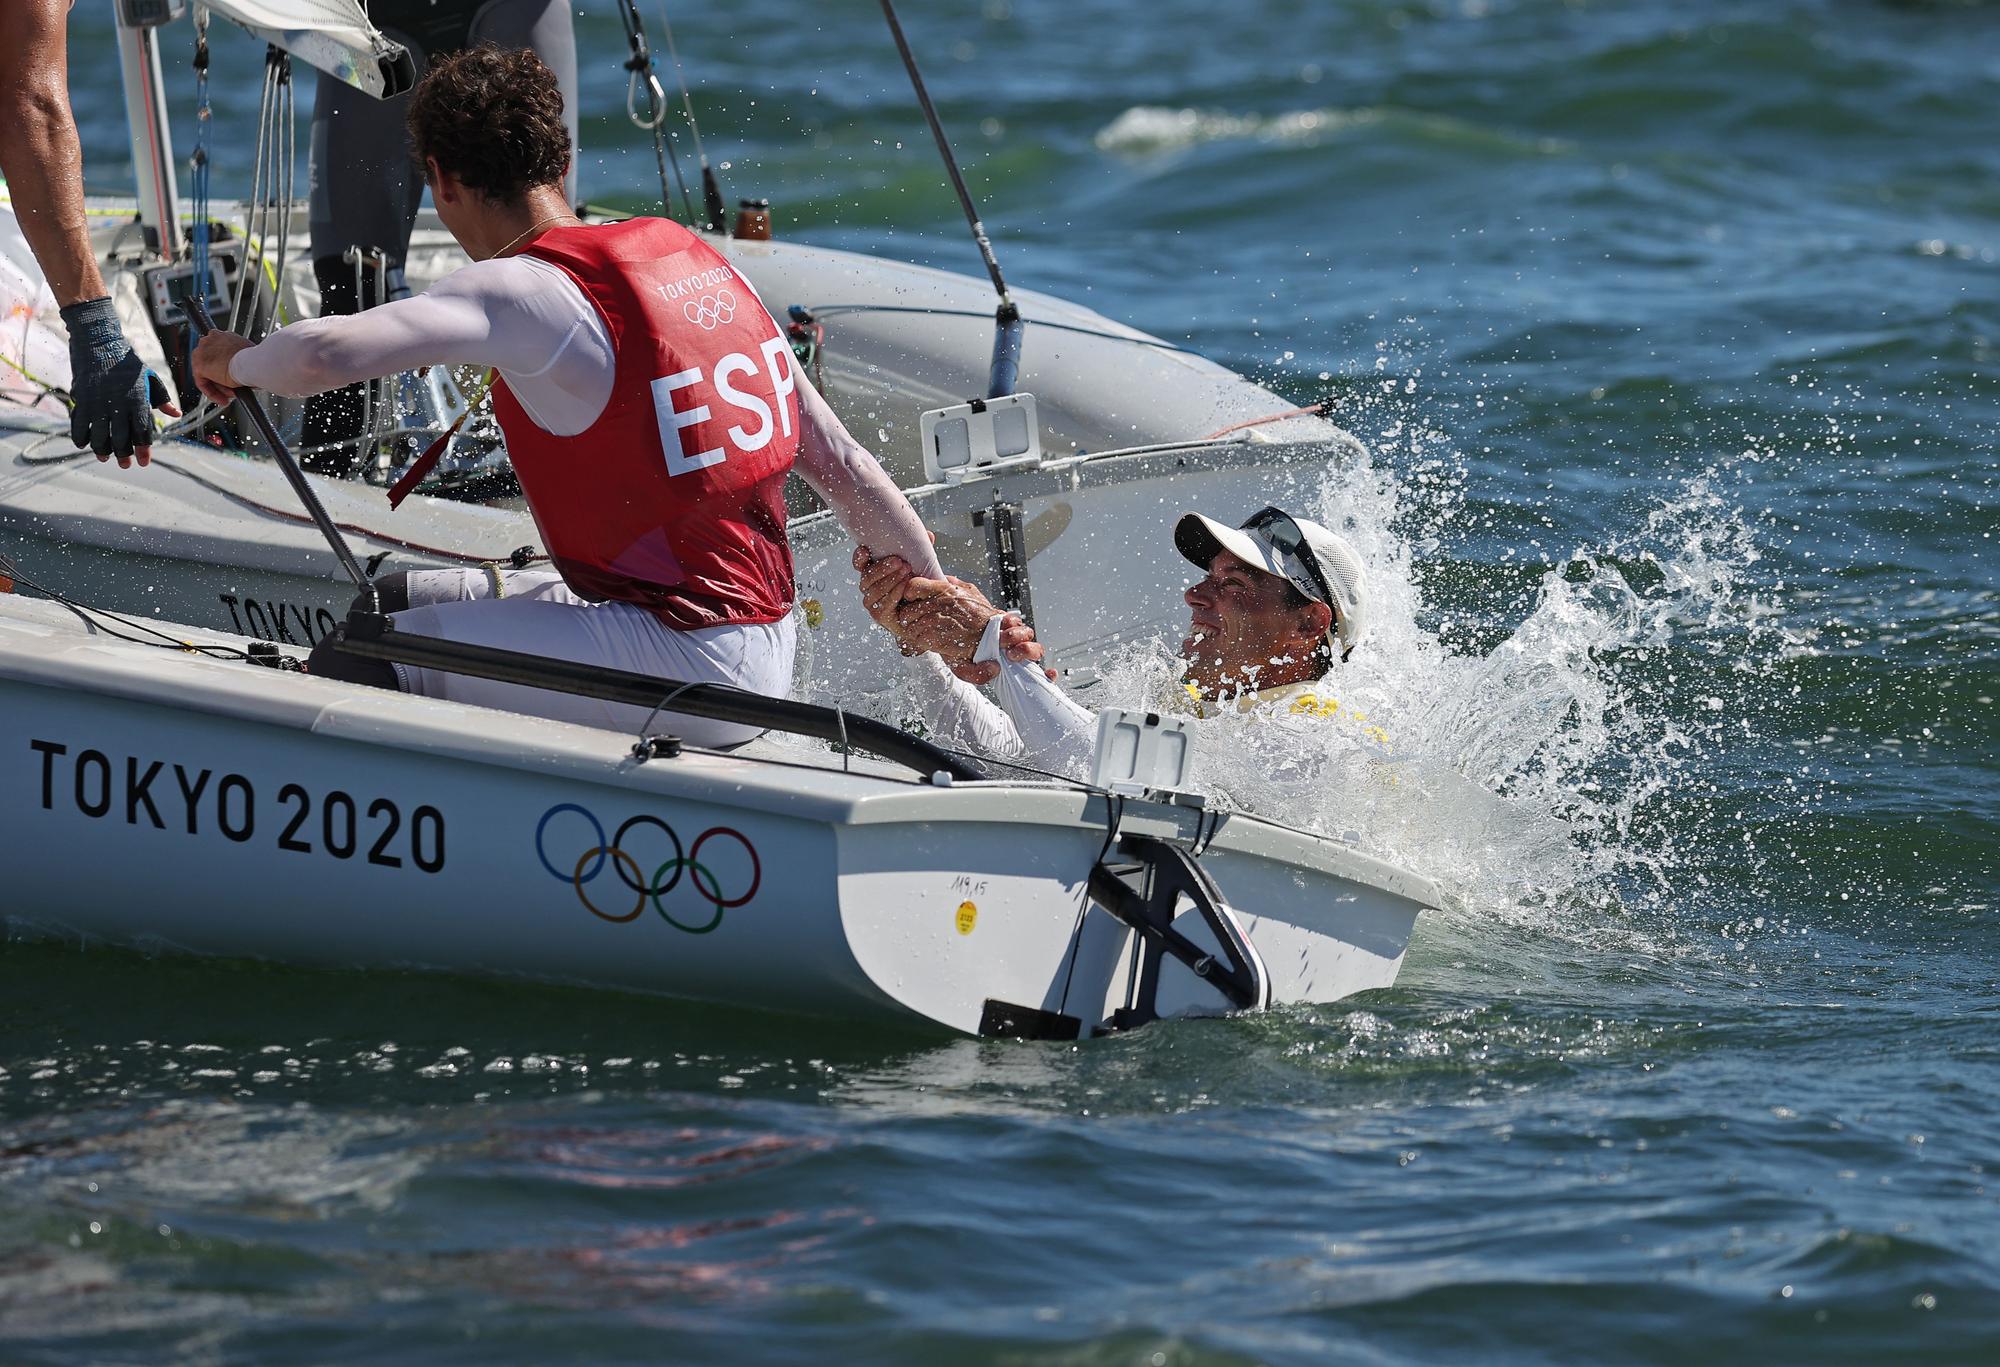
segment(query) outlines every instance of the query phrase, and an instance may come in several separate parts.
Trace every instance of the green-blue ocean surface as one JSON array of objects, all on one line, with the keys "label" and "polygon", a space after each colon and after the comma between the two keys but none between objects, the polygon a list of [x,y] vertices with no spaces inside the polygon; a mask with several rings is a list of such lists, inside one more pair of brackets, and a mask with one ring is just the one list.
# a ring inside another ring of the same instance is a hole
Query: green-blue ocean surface
[{"label": "green-blue ocean surface", "polygon": [[[2000,6],[1947,0],[1256,0],[986,0],[904,13],[1010,278],[1191,346],[1303,403],[1327,400],[1373,455],[1327,475],[1321,507],[1366,514],[1412,672],[1398,742],[1443,755],[1518,816],[1518,837],[1459,847],[1412,821],[1405,852],[1454,891],[1420,926],[1397,987],[1329,1007],[1159,1027],[1078,1046],[925,1041],[652,1000],[445,978],[307,972],[21,942],[0,944],[0,1361],[107,1362],[1725,1363],[2000,1362],[2000,767],[1994,438],[2000,423]],[[875,4],[674,5],[705,141],[731,195],[769,195],[785,237],[980,271]],[[584,195],[637,209],[657,199],[650,140],[626,120],[623,36],[608,4],[582,17]],[[86,0],[72,19],[71,80],[94,191],[131,190],[107,4]],[[261,48],[217,36],[216,191],[247,187]],[[192,145],[190,31],[165,41],[181,152]]]}]

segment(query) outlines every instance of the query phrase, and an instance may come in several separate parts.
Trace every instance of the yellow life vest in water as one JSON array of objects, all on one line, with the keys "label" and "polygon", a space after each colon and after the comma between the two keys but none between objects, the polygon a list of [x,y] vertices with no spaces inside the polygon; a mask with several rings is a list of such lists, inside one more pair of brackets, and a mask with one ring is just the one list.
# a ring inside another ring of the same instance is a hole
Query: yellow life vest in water
[{"label": "yellow life vest in water", "polygon": [[[1342,705],[1338,700],[1320,691],[1323,680],[1300,682],[1233,696],[1229,701],[1238,714],[1270,711],[1274,714],[1312,717],[1323,720],[1337,720],[1356,728],[1366,738],[1387,748],[1390,740],[1383,728],[1369,722],[1366,714]],[[1224,705],[1205,698],[1199,688],[1191,683],[1182,683],[1172,710],[1200,718],[1222,715]]]}]

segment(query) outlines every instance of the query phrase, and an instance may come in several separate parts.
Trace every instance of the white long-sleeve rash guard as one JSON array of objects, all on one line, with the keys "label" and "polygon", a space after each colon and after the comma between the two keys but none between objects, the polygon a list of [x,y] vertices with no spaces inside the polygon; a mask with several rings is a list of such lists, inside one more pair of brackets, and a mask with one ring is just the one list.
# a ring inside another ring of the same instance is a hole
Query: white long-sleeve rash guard
[{"label": "white long-sleeve rash guard", "polygon": [[1095,744],[1096,715],[1068,697],[1049,679],[1040,665],[1006,660],[997,647],[1001,620],[996,616],[989,624],[973,657],[976,662],[999,662],[1002,671],[995,683],[1001,704],[997,706],[974,687],[957,678],[936,654],[920,654],[909,661],[913,692],[936,738],[951,746],[1079,778],[1088,775]]},{"label": "white long-sleeve rash guard", "polygon": [[[287,326],[233,357],[229,376],[239,385],[297,397],[428,365],[468,365],[497,369],[535,423],[556,436],[580,435],[598,419],[611,397],[616,367],[615,352],[602,318],[574,281],[558,267],[533,257],[519,256],[476,262],[447,276],[420,294],[355,315],[319,319]],[[849,432],[794,363],[802,419],[797,468],[854,539],[878,556],[897,554],[924,575],[942,576],[932,545],[913,509],[877,461]]]}]

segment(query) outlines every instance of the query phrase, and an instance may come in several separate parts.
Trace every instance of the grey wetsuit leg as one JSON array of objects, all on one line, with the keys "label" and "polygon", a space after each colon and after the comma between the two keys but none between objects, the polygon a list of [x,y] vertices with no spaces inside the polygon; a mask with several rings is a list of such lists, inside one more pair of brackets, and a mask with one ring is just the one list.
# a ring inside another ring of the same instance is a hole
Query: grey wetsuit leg
[{"label": "grey wetsuit leg", "polygon": [[530,47],[552,71],[558,82],[564,104],[564,117],[572,150],[571,166],[565,181],[566,198],[573,205],[578,202],[579,103],[576,47],[571,12],[566,0],[491,0],[476,14],[471,31],[471,43],[490,42],[504,49]]},{"label": "grey wetsuit leg", "polygon": [[[309,174],[311,246],[315,257],[338,256],[350,247],[381,248],[396,267],[402,265],[423,192],[422,172],[409,154],[406,125],[409,96],[378,101],[323,73],[318,80],[311,131]],[[558,78],[572,149],[578,145],[579,117],[576,49],[572,18],[566,0],[491,0],[476,11],[465,33],[464,46],[489,41],[502,48],[532,47]],[[420,72],[427,69],[431,53],[415,36],[384,25],[386,34],[409,47]],[[577,173],[574,157],[565,189],[575,203]]]},{"label": "grey wetsuit leg", "polygon": [[[311,127],[309,175],[311,241],[314,258],[338,257],[350,247],[383,250],[395,267],[403,263],[423,191],[422,173],[409,154],[406,125],[409,96],[379,101],[330,76],[319,75]],[[410,47],[420,71],[427,65],[427,55],[406,35],[392,32],[388,35]]]},{"label": "grey wetsuit leg", "polygon": [[[402,271],[424,191],[423,171],[409,152],[406,122],[411,96],[379,101],[324,73],[318,79],[310,136],[309,221],[315,271],[322,288],[322,315],[358,312],[375,297],[372,269],[359,297],[354,296],[353,269],[342,258],[349,248],[384,252],[390,269],[387,299],[408,294]],[[577,61],[572,19],[566,0],[428,0],[400,0],[375,6],[384,33],[409,48],[418,72],[427,70],[430,56],[485,42],[507,49],[532,47],[557,77],[572,149],[579,144]],[[362,455],[363,398],[359,386],[312,397],[305,409],[306,468],[331,476],[349,476]],[[565,187],[571,204],[576,201],[577,159],[573,156]]]}]

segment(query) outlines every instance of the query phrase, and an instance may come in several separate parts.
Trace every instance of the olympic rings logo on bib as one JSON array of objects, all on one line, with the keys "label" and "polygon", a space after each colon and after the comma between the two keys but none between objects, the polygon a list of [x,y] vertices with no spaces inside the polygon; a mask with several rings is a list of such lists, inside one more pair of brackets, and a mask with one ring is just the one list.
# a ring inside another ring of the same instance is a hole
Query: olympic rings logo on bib
[{"label": "olympic rings logo on bib", "polygon": [[710,331],[733,320],[737,302],[733,292],[725,288],[712,295],[703,295],[697,300],[691,300],[684,304],[683,311],[688,321]]},{"label": "olympic rings logo on bib", "polygon": [[[585,909],[602,920],[622,924],[636,920],[649,904],[668,925],[690,934],[706,934],[719,928],[726,911],[749,904],[761,886],[761,860],[748,838],[733,828],[717,826],[706,829],[685,847],[674,827],[652,815],[631,816],[607,841],[604,826],[589,809],[571,802],[554,805],[541,818],[536,831],[536,852],[543,867],[559,881],[571,885]],[[587,821],[593,840],[572,860],[560,843],[552,858],[548,834],[551,822],[566,812]],[[626,894],[635,898],[629,907],[623,901]],[[725,878],[734,886],[725,896]],[[668,901],[678,891],[676,906]],[[613,878],[601,878],[608,868]]]}]

